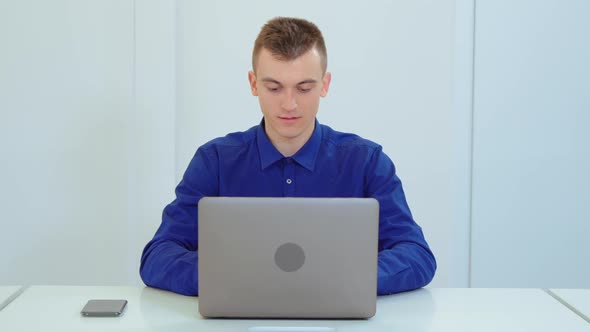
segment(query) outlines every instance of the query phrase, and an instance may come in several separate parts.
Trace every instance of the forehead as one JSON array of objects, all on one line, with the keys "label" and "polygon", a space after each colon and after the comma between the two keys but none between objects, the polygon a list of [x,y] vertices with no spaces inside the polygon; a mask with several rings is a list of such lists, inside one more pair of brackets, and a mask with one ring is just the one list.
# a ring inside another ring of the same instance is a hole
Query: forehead
[{"label": "forehead", "polygon": [[321,61],[321,57],[318,51],[314,48],[295,59],[291,60],[281,60],[274,56],[267,49],[263,48],[258,55],[256,72],[256,76],[261,79],[264,78],[271,78],[280,82],[289,83],[296,83],[304,80],[311,79],[320,80],[323,75]]}]

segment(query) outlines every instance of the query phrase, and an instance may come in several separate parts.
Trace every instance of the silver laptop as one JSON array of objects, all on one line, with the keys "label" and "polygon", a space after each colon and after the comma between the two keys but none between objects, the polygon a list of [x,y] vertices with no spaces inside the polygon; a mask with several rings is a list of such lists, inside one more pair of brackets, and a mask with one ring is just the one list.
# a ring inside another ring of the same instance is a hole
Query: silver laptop
[{"label": "silver laptop", "polygon": [[379,207],[378,201],[371,198],[263,198],[241,197],[205,197],[199,201],[199,259],[198,263],[199,285],[199,312],[206,317],[283,318],[368,318],[373,316],[376,310]]}]

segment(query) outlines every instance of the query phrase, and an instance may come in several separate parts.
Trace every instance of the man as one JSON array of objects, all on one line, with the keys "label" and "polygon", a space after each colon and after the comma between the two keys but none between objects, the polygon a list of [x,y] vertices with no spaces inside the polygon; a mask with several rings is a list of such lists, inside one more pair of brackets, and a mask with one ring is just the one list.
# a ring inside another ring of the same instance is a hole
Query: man
[{"label": "man", "polygon": [[381,146],[352,134],[340,133],[316,121],[320,98],[326,96],[330,85],[331,76],[327,70],[327,52],[321,32],[315,25],[305,20],[289,18],[274,18],[263,27],[255,42],[252,60],[253,70],[247,73],[252,94],[258,97],[263,116],[261,124],[243,132],[234,133],[210,141],[198,149],[176,190],[176,199],[164,209],[162,223],[154,237],[146,246],[142,255],[140,273],[146,285],[169,290],[186,295],[197,295],[198,291],[198,226],[198,202],[203,196],[330,197],[374,197],[380,202],[378,274],[378,295],[389,294],[423,287],[432,280],[436,267],[435,259],[426,242],[420,227],[413,220],[392,161],[382,151]]}]

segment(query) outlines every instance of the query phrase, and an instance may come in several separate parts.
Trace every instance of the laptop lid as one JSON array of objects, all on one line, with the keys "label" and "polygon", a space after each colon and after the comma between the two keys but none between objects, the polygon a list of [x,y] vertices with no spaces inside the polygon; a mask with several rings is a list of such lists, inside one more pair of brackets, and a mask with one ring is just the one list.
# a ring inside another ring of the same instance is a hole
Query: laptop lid
[{"label": "laptop lid", "polygon": [[379,205],[377,200],[370,198],[264,198],[242,197],[205,197],[199,201],[199,260],[198,264],[199,282],[199,312],[206,317],[309,318],[368,318],[374,315],[376,308]]}]

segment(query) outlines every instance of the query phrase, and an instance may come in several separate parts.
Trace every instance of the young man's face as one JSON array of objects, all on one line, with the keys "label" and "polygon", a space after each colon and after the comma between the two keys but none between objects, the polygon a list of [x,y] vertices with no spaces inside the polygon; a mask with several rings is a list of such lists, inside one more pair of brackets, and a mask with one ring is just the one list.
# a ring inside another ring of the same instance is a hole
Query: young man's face
[{"label": "young man's face", "polygon": [[258,55],[256,72],[249,72],[249,78],[252,94],[259,97],[259,101],[265,121],[265,130],[273,144],[286,143],[304,144],[312,134],[314,128],[315,118],[318,111],[320,98],[326,96],[330,81],[330,73],[323,74],[320,55],[314,48],[292,61],[282,61],[277,59],[267,50],[263,48]]}]

